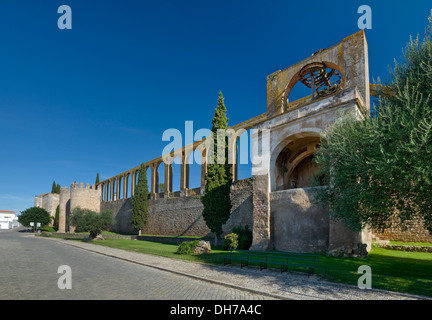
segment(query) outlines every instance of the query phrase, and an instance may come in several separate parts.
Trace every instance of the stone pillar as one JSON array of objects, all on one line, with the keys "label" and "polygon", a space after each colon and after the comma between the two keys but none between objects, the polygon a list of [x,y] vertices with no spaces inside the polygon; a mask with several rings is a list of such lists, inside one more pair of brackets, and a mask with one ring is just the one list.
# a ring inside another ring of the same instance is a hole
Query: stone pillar
[{"label": "stone pillar", "polygon": [[129,173],[126,173],[124,176],[124,186],[123,190],[125,191],[124,194],[124,199],[126,199],[128,194],[129,184],[129,175],[130,177]]},{"label": "stone pillar", "polygon": [[184,151],[182,155],[181,168],[181,172],[180,177],[181,175],[180,188],[180,195],[183,197],[187,195],[187,190],[189,186],[188,182],[189,182],[188,176],[189,174],[189,165],[187,162],[186,164],[187,160],[185,153]]},{"label": "stone pillar", "polygon": [[231,166],[231,170],[232,180],[233,182],[238,180],[238,151],[237,140],[239,139],[235,139],[235,141],[234,145],[231,146],[233,151],[231,157],[230,161],[228,162],[232,164]]},{"label": "stone pillar", "polygon": [[[270,156],[269,151],[266,152],[262,151],[261,159],[261,163],[257,165],[253,164],[252,171],[254,188],[253,189],[253,241],[250,250],[265,251],[270,250],[272,245],[271,240],[271,223],[270,200]],[[251,134],[252,144],[256,146],[263,145],[263,141],[270,141],[270,133],[267,131],[260,134],[257,131],[255,134]],[[254,153],[259,150],[255,150],[252,155],[252,158],[259,155]]]},{"label": "stone pillar", "polygon": [[190,173],[190,164],[188,163],[186,163],[186,180],[185,178],[186,182],[185,183],[186,189],[189,189],[189,185]]},{"label": "stone pillar", "polygon": [[134,171],[130,174],[131,176],[131,197],[135,196],[134,195],[136,182],[136,173]]},{"label": "stone pillar", "polygon": [[117,193],[116,191],[117,187],[117,183],[115,178],[113,178],[111,182],[111,192],[112,196],[111,197],[111,201],[116,201],[117,199]]},{"label": "stone pillar", "polygon": [[206,150],[204,150],[200,153],[202,154],[201,161],[201,193],[203,193],[205,186],[205,176],[207,172],[207,167]]},{"label": "stone pillar", "polygon": [[155,199],[156,198],[157,184],[157,173],[156,168],[157,168],[154,163],[150,165],[151,171],[151,181],[150,186],[151,184],[151,191],[150,189],[151,195],[151,199]]},{"label": "stone pillar", "polygon": [[120,198],[120,177],[117,177],[116,180],[116,200],[119,200]]},{"label": "stone pillar", "polygon": [[127,175],[126,173],[123,177],[123,199],[126,199],[127,197]]},{"label": "stone pillar", "polygon": [[270,222],[270,203],[269,194],[270,190],[269,179],[268,173],[264,175],[259,175],[253,176],[254,180],[253,203],[253,241],[250,250],[262,251],[266,251],[270,249],[271,242],[270,235],[270,231],[271,227]]},{"label": "stone pillar", "polygon": [[171,188],[171,164],[166,164],[165,162],[165,179],[164,177],[165,183],[164,194],[164,198],[168,198]]},{"label": "stone pillar", "polygon": [[173,192],[173,168],[172,164],[170,164],[169,169],[170,173],[169,186],[169,191],[172,192]]},{"label": "stone pillar", "polygon": [[105,200],[105,201],[109,201],[109,185],[110,185],[109,181],[108,181],[104,183]]}]

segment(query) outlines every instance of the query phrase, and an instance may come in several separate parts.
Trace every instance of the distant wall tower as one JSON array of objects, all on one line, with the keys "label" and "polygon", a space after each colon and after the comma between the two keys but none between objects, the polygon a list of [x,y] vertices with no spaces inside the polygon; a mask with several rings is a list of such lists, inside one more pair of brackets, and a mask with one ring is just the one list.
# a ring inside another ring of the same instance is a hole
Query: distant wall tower
[{"label": "distant wall tower", "polygon": [[[49,213],[51,217],[55,218],[56,209],[59,204],[59,194],[53,193],[47,193],[43,194],[38,195],[40,196],[35,196],[34,201],[34,205],[35,207],[39,207],[45,209]],[[53,222],[49,223],[52,227],[53,223]]]},{"label": "distant wall tower", "polygon": [[84,186],[83,182],[79,184],[75,182],[76,183],[71,184],[70,188],[66,187],[62,187],[60,190],[60,194],[42,194],[39,196],[35,196],[34,203],[36,207],[41,207],[47,210],[54,217],[57,206],[59,206],[59,223],[58,232],[74,232],[75,228],[70,225],[70,213],[76,208],[88,209],[93,211],[100,212],[101,192],[97,190],[95,185],[90,186],[88,183]]}]

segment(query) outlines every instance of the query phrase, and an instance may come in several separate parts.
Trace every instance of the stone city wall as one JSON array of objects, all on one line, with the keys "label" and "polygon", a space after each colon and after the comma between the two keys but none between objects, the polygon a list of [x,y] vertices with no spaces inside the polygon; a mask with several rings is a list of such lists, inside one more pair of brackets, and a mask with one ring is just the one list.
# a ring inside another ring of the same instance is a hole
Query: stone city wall
[{"label": "stone city wall", "polygon": [[[415,219],[417,220],[412,220],[405,223],[406,230],[402,230],[402,228],[397,226],[394,222],[393,225],[381,232],[375,230],[373,233],[375,237],[377,237],[381,240],[385,240],[405,242],[432,242],[432,235],[424,227],[423,223],[421,219]],[[397,222],[396,218],[395,222]]]},{"label": "stone city wall", "polygon": [[[167,198],[149,199],[149,206],[148,223],[142,230],[142,234],[155,235],[184,236],[213,236],[206,225],[202,216],[203,206],[198,195],[191,195],[186,197],[174,196]],[[253,226],[252,214],[253,210],[252,197],[253,185],[251,179],[245,179],[234,182],[232,187],[231,194],[232,207],[230,220],[223,226],[224,234],[230,233],[233,227],[241,225],[248,225],[251,231]],[[110,229],[115,232],[132,233],[137,233],[131,226],[132,212],[132,198],[106,202],[101,202],[101,210],[111,210],[115,213],[116,224]]]}]

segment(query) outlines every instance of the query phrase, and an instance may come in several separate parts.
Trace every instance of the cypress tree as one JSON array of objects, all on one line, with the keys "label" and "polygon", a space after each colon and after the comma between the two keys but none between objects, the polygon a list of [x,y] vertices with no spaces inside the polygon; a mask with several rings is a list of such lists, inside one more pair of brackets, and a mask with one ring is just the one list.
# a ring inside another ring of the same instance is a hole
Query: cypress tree
[{"label": "cypress tree", "polygon": [[219,92],[218,102],[212,122],[213,150],[208,150],[210,153],[213,151],[214,159],[213,163],[210,162],[207,167],[207,172],[205,178],[205,189],[204,194],[201,198],[204,208],[202,214],[206,224],[215,236],[215,245],[217,245],[217,239],[222,233],[222,225],[226,223],[229,218],[232,206],[230,196],[230,190],[232,182],[231,166],[228,162],[228,139],[225,135],[225,148],[224,161],[217,161],[217,147],[218,143],[217,138],[217,130],[228,130],[228,119],[226,115],[227,110],[224,103],[224,98],[221,92]]},{"label": "cypress tree", "polygon": [[55,181],[53,181],[52,186],[51,194],[52,193],[56,193],[56,189],[57,187]]},{"label": "cypress tree", "polygon": [[131,223],[133,228],[137,230],[140,235],[141,233],[141,229],[146,225],[148,217],[148,196],[149,192],[148,187],[146,171],[146,166],[143,164],[141,164],[138,177],[138,182],[136,186],[134,196],[132,200],[132,221]]},{"label": "cypress tree", "polygon": [[95,183],[96,185],[100,183],[99,173],[97,173],[96,179]]}]

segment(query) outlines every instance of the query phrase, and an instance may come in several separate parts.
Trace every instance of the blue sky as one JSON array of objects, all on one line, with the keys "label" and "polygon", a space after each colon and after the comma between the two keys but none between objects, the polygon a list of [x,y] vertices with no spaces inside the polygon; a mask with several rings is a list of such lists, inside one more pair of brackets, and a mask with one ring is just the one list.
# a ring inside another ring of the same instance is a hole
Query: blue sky
[{"label": "blue sky", "polygon": [[[104,180],[159,156],[168,142],[162,141],[162,133],[170,127],[184,131],[185,121],[194,121],[194,129],[210,128],[219,90],[224,93],[230,126],[266,112],[266,76],[306,58],[319,49],[330,47],[358,30],[358,7],[365,3],[372,8],[372,30],[365,30],[369,47],[370,79],[386,78],[395,58],[400,58],[402,50],[411,35],[423,35],[432,4],[428,1],[236,1],[138,1],[16,0],[2,0],[0,4],[0,153],[0,209],[19,212],[33,205],[33,195],[50,192],[53,179],[63,187],[75,182],[94,183],[97,171]],[[64,3],[72,8],[72,30],[59,30],[57,8]],[[248,176],[247,168],[240,168],[240,178]],[[191,178],[191,187],[196,186],[197,180]],[[197,168],[191,170],[196,176]]]}]

